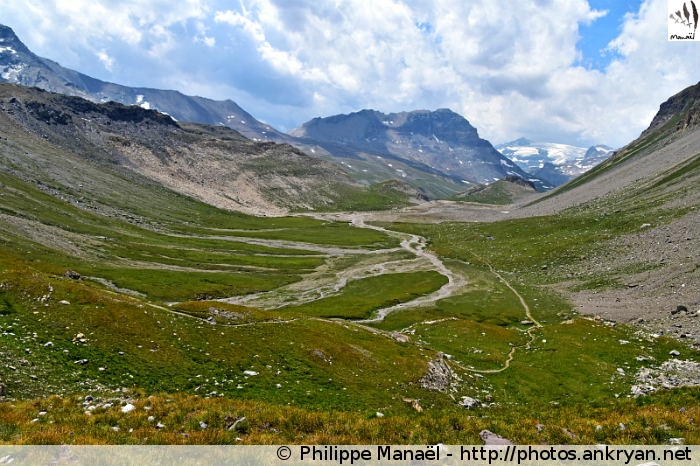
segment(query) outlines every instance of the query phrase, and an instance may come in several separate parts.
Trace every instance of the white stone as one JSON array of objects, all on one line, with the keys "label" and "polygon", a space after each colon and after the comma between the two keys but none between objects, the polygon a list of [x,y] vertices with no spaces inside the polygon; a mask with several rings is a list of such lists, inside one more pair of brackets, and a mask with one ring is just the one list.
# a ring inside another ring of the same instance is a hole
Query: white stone
[{"label": "white stone", "polygon": [[121,412],[123,413],[127,413],[133,411],[135,408],[136,407],[132,404],[128,403],[121,408]]}]

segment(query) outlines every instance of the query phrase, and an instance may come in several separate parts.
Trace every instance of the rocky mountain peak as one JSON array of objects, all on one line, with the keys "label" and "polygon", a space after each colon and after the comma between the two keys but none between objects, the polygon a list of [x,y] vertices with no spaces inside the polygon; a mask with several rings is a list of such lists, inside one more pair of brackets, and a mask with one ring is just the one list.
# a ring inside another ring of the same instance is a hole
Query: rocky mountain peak
[{"label": "rocky mountain peak", "polygon": [[[385,168],[387,176],[397,176],[410,183],[414,181],[410,170],[417,170],[423,174],[414,178],[418,188],[424,188],[423,180],[426,173],[451,181],[458,193],[471,183],[487,184],[511,175],[528,178],[527,174],[501,155],[487,140],[480,138],[476,129],[466,118],[447,108],[435,110],[418,110],[387,114],[374,110],[363,110],[354,113],[313,119],[289,133],[302,141],[333,154],[339,154],[346,159],[363,160],[359,162],[340,161],[347,167],[360,164],[372,164],[374,172]],[[369,168],[363,168],[358,178],[369,172]]]},{"label": "rocky mountain peak", "polygon": [[385,129],[386,123],[380,112],[365,109],[349,114],[340,114],[325,118],[317,117],[305,123],[300,127],[289,132],[290,136],[301,137],[311,138],[323,141],[333,141],[345,144],[360,142],[377,136]]},{"label": "rocky mountain peak", "polygon": [[[11,28],[0,24],[0,66],[4,63],[12,63],[27,59],[32,59],[36,56],[28,49]],[[1,76],[0,80],[6,80],[5,76]]]},{"label": "rocky mountain peak", "polygon": [[337,115],[324,118],[315,118],[296,129],[290,132],[291,135],[329,141],[351,142],[372,139],[387,131],[398,134],[423,136],[429,138],[436,138],[448,141],[473,143],[479,140],[477,130],[462,116],[449,109],[427,110],[416,110],[408,112],[391,113],[387,114],[374,110],[365,109],[354,113]]},{"label": "rocky mountain peak", "polygon": [[11,49],[17,52],[30,53],[29,49],[24,45],[15,33],[12,28],[0,24],[0,46],[1,53],[5,53]]},{"label": "rocky mountain peak", "polygon": [[425,111],[421,110],[408,113],[405,122],[398,128],[406,132],[412,132],[423,135],[427,137],[435,137],[455,142],[462,141],[474,142],[479,139],[477,131],[469,122],[467,119],[449,109],[439,109],[435,111]]},{"label": "rocky mountain peak", "polygon": [[596,145],[588,148],[584,156],[584,159],[589,159],[595,157],[609,157],[614,149],[610,147],[605,145]]},{"label": "rocky mountain peak", "polygon": [[663,125],[674,117],[680,115],[682,119],[679,123],[677,129],[682,130],[688,127],[693,127],[700,126],[700,81],[698,83],[685,89],[671,97],[661,104],[659,110],[652,121],[649,127],[643,134],[647,133]]}]

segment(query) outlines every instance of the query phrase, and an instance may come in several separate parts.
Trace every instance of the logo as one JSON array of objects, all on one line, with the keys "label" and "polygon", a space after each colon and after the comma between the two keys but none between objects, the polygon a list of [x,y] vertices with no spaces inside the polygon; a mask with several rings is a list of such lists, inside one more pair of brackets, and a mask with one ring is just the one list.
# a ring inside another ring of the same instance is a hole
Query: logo
[{"label": "logo", "polygon": [[696,34],[698,29],[699,15],[697,5],[700,4],[700,0],[692,0],[688,1],[676,0],[668,0],[668,6],[669,12],[668,27],[669,41],[700,41],[700,35]]}]

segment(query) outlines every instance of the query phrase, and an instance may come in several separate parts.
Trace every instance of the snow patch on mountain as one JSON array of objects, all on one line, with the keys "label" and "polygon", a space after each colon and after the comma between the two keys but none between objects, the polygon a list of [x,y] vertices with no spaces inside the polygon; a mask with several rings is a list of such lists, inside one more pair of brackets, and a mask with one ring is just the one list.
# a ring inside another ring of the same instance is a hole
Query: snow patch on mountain
[{"label": "snow patch on mountain", "polygon": [[144,100],[144,95],[140,94],[136,96],[136,104],[141,107],[147,110],[151,109],[151,105],[148,101]]},{"label": "snow patch on mountain", "polygon": [[19,78],[23,71],[25,67],[21,64],[15,64],[17,65],[12,65],[5,67],[0,75],[2,79],[12,83],[19,83]]}]

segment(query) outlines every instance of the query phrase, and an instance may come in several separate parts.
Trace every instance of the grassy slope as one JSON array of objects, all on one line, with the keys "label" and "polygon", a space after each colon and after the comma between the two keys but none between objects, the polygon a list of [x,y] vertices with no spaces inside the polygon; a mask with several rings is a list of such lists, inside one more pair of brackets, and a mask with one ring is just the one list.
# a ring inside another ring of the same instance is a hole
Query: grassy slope
[{"label": "grassy slope", "polygon": [[479,186],[470,190],[451,197],[451,200],[481,203],[483,204],[504,205],[511,204],[516,202],[521,198],[532,194],[535,190],[530,187],[526,187],[504,180],[499,180],[487,186]]},{"label": "grassy slope", "polygon": [[[504,411],[494,417],[493,410],[478,410],[467,414],[459,411],[427,410],[422,413],[396,413],[380,418],[373,414],[333,409],[318,411],[266,402],[216,397],[209,398],[182,394],[147,396],[132,392],[130,400],[136,409],[128,414],[121,413],[120,397],[100,397],[88,405],[79,397],[52,397],[31,401],[0,405],[0,441],[29,444],[270,444],[352,444],[356,443],[385,444],[480,444],[479,432],[484,429],[501,433],[524,444],[612,443],[617,444],[661,444],[671,436],[684,435],[693,430],[693,423],[700,413],[698,391],[680,390],[660,394],[654,399],[620,400],[615,408],[536,407]],[[697,434],[686,438],[688,443],[697,443]],[[84,411],[91,406],[99,406],[88,416]],[[246,418],[229,431],[235,420]],[[206,429],[201,429],[200,422],[208,424]],[[104,409],[104,402],[114,405]],[[157,422],[165,427],[156,428]]]},{"label": "grassy slope", "polygon": [[[392,229],[414,232],[429,238],[431,249],[469,280],[460,294],[419,309],[400,311],[369,327],[338,319],[365,317],[376,307],[435,290],[445,281],[430,271],[390,275],[351,282],[340,294],[308,304],[267,311],[201,299],[277,289],[322,266],[329,259],[311,247],[253,244],[248,239],[298,241],[311,245],[378,250],[397,247],[397,240],[379,232],[305,218],[258,218],[222,211],[147,183],[110,177],[110,190],[131,182],[129,196],[100,199],[100,205],[118,204],[113,217],[100,210],[75,206],[76,190],[62,194],[55,185],[38,187],[2,172],[0,178],[0,342],[5,363],[0,372],[13,403],[0,404],[0,441],[14,443],[230,443],[239,438],[248,443],[479,443],[478,432],[485,427],[521,443],[661,443],[671,437],[685,437],[688,443],[697,443],[698,389],[686,389],[635,399],[628,398],[633,373],[645,363],[640,356],[662,363],[673,349],[692,359],[697,354],[672,339],[651,339],[628,328],[577,317],[571,305],[550,290],[573,267],[585,265],[583,255],[604,252],[604,241],[630,232],[645,222],[655,226],[685,213],[663,207],[696,171],[697,158],[625,193],[556,216],[483,224],[392,225]],[[420,389],[420,379],[438,350],[451,355],[450,365],[458,377],[446,394]],[[527,334],[523,307],[514,290],[529,304],[533,315],[543,326]],[[477,397],[490,406],[467,412],[453,402],[461,396]],[[590,286],[607,286],[626,271],[613,269]],[[97,407],[88,416],[80,396],[95,395]],[[63,275],[68,268],[99,279],[74,280]],[[501,369],[515,346],[511,367],[499,373],[482,372]],[[402,330],[410,340],[398,343],[389,332]],[[417,412],[404,399],[419,399],[424,412]],[[120,406],[130,400],[138,409],[122,414]],[[246,416],[246,421],[230,431],[230,420]],[[601,215],[622,208],[626,215]]]},{"label": "grassy slope", "polygon": [[[195,226],[171,221],[168,216],[157,217],[157,231],[119,219],[93,214],[49,195],[16,178],[3,173],[0,200],[2,237],[0,263],[0,332],[6,365],[0,376],[12,398],[29,398],[53,394],[94,393],[128,386],[149,392],[220,393],[232,397],[302,405],[306,408],[381,409],[403,409],[403,402],[395,399],[394,389],[407,396],[418,396],[417,380],[423,375],[428,357],[418,348],[399,344],[386,336],[307,316],[300,308],[271,312],[210,301],[189,301],[199,297],[222,297],[272,289],[291,282],[324,263],[326,255],[302,248],[304,244],[346,248],[380,249],[397,247],[397,241],[379,232],[305,218],[255,218],[218,210],[195,202],[182,203],[178,216],[198,219]],[[397,289],[391,300],[404,301],[411,298],[402,291],[401,283],[419,276],[424,284],[416,292],[431,292],[443,283],[432,273],[385,275],[379,285]],[[297,247],[277,247],[246,243],[246,238],[303,242]],[[379,295],[360,306],[355,304],[352,312],[366,315],[387,297]],[[323,307],[340,316],[349,317],[340,294]],[[85,278],[77,281],[62,275],[69,269],[78,271]],[[116,293],[101,284],[106,280],[123,292]],[[258,376],[246,377],[244,370],[256,370]],[[348,295],[363,289],[352,283]],[[74,341],[79,333],[85,334],[86,342]],[[374,380],[374,389],[367,390],[368,380]],[[138,293],[135,297],[124,293],[125,289]]]}]

